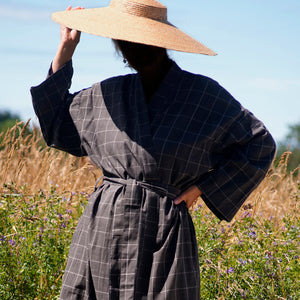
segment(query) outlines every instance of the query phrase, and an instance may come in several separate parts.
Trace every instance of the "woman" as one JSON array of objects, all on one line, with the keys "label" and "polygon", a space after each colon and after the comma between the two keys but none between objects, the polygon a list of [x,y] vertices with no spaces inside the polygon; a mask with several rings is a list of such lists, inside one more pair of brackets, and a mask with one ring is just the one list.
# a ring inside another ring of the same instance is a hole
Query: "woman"
[{"label": "woman", "polygon": [[[102,185],[93,193],[74,233],[60,295],[61,299],[200,299],[198,254],[193,224],[188,209],[200,195],[215,215],[222,220],[230,221],[248,196],[263,179],[273,159],[275,148],[274,141],[262,123],[246,110],[225,90],[212,79],[184,71],[168,58],[166,49],[214,55],[213,51],[186,35],[167,21],[166,8],[155,0],[114,0],[109,7],[88,10],[76,9],[54,14],[53,19],[63,25],[61,31],[61,42],[46,81],[31,90],[34,105],[47,144],[78,156],[88,155],[92,161],[102,169],[104,176]],[[128,63],[138,73],[107,79],[75,94],[68,93],[73,70],[71,60],[81,34],[77,30],[112,38]]]}]

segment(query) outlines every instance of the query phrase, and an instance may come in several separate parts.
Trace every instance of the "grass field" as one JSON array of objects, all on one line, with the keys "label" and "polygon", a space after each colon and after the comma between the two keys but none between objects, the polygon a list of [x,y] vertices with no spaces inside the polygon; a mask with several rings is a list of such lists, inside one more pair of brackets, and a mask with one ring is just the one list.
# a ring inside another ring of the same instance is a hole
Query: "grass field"
[{"label": "grass field", "polygon": [[[101,175],[101,171],[91,164],[88,159],[76,158],[45,146],[38,130],[29,135],[19,125],[0,137],[0,299],[57,299],[71,239],[75,227],[92,191],[96,179]],[[231,223],[220,222],[209,212],[200,199],[191,212],[195,227],[199,248],[199,265],[201,273],[201,299],[300,299],[300,221],[299,212],[300,190],[299,175],[286,172],[286,162],[290,153],[286,153],[277,165],[272,167],[267,177],[251,196]]]}]

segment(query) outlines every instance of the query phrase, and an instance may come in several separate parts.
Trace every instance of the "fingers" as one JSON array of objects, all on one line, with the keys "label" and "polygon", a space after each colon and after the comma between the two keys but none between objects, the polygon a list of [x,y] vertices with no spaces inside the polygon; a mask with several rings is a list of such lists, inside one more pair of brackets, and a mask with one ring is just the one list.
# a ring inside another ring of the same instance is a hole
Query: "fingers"
[{"label": "fingers", "polygon": [[174,200],[174,204],[177,205],[178,205],[184,201],[189,209],[197,199],[202,193],[198,187],[194,185],[195,186],[192,186],[185,191]]},{"label": "fingers", "polygon": [[72,8],[71,4],[70,6],[68,6],[66,10],[68,11],[73,10],[79,10],[84,9],[84,7],[80,7],[80,6],[73,8]]},{"label": "fingers", "polygon": [[[84,7],[80,7],[80,6],[74,8],[73,9],[71,5],[67,7],[66,10],[67,11],[76,10],[80,10],[84,9]],[[67,31],[69,34],[72,30],[73,29],[64,26],[62,26],[62,29]]]},{"label": "fingers", "polygon": [[174,204],[177,205],[178,205],[184,201],[185,201],[182,196],[177,197],[174,201]]}]

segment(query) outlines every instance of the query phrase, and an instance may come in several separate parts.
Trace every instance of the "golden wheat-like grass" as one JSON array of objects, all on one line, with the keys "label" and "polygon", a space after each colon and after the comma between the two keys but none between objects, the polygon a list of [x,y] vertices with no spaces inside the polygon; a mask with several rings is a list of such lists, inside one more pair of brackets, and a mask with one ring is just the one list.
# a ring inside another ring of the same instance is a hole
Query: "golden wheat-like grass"
[{"label": "golden wheat-like grass", "polygon": [[55,185],[57,192],[64,192],[69,191],[90,193],[93,189],[94,184],[96,179],[101,176],[101,170],[92,165],[88,158],[78,158],[58,150],[47,147],[38,129],[34,128],[32,134],[25,134],[25,129],[29,123],[28,121],[22,129],[22,123],[17,124],[0,137],[0,188],[4,191],[7,185],[15,189],[17,193],[21,187],[26,185],[26,189],[27,193],[35,193],[41,189],[46,191]]},{"label": "golden wheat-like grass", "polygon": [[[29,125],[29,120],[25,125],[19,122],[5,133],[0,134],[0,193],[7,192],[9,186],[10,193],[13,189],[17,194],[22,187],[26,186],[26,193],[35,193],[41,189],[46,191],[55,185],[57,192],[81,192],[92,193],[96,179],[101,176],[101,170],[96,167],[90,162],[88,158],[78,158],[60,151],[47,147],[44,142],[41,133],[39,129],[34,128],[31,134],[26,133],[26,129]],[[240,217],[244,210],[250,211],[253,215],[257,215],[261,214],[265,217],[270,217],[279,218],[288,213],[295,214],[299,212],[299,205],[297,198],[299,177],[286,171],[287,162],[290,152],[285,152],[277,166],[272,166],[267,176],[257,189],[252,193],[237,216]]]}]

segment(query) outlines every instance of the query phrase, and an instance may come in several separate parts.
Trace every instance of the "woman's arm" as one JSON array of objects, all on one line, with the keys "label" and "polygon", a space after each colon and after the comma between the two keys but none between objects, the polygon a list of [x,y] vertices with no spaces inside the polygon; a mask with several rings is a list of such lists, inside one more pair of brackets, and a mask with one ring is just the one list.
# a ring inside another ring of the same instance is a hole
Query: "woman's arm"
[{"label": "woman's arm", "polygon": [[[68,28],[64,26],[61,26],[60,31],[60,43],[58,47],[57,52],[52,63],[52,73],[56,72],[64,65],[69,61],[71,60],[77,46],[80,40],[80,38],[81,32]],[[73,9],[75,10],[82,9],[84,8],[78,7]],[[67,9],[68,11],[72,9],[71,5]]]},{"label": "woman's arm", "polygon": [[202,192],[201,197],[218,218],[230,221],[250,194],[259,184],[265,176],[272,162],[276,148],[274,140],[263,124],[253,116],[253,114],[241,107],[240,111],[234,118],[226,132],[219,140],[215,150],[219,155],[223,157],[213,169],[202,177],[196,185]]},{"label": "woman's arm", "polygon": [[[77,156],[84,156],[86,153],[82,146],[81,139],[78,132],[78,128],[80,125],[80,118],[78,117],[79,103],[81,102],[80,93],[70,95],[69,90],[73,73],[72,63],[71,59],[78,43],[80,38],[80,32],[66,28],[61,26],[61,40],[50,70],[47,79],[38,86],[31,88],[32,101],[34,109],[38,117],[43,135],[47,144],[52,147],[65,151]],[[68,10],[72,9],[69,6]]]}]

